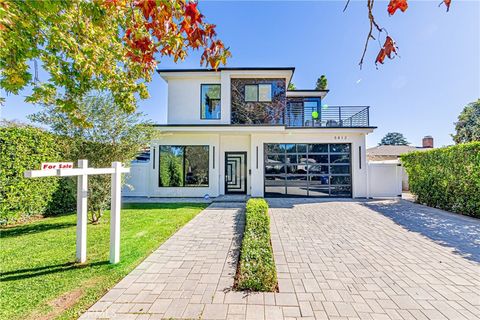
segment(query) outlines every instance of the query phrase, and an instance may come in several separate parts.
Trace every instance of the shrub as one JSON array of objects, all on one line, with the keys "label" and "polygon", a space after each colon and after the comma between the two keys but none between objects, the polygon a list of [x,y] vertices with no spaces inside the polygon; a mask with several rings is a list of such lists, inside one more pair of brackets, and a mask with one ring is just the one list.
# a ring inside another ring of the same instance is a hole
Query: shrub
[{"label": "shrub", "polygon": [[411,191],[417,196],[417,201],[426,205],[475,217],[480,218],[480,142],[472,142],[443,148],[435,149],[424,152],[414,152],[400,156],[409,176],[409,183]]},{"label": "shrub", "polygon": [[57,190],[53,193],[52,198],[48,205],[44,214],[46,216],[57,215],[69,213],[72,213],[76,211],[76,177],[62,177],[58,179],[58,186]]},{"label": "shrub", "polygon": [[0,223],[9,223],[31,215],[43,214],[52,197],[58,185],[58,179],[54,177],[49,177],[34,179],[26,179],[23,175],[25,170],[40,169],[41,162],[52,162],[59,161],[59,155],[56,149],[56,140],[55,136],[41,129],[29,126],[24,126],[8,124],[0,127]]},{"label": "shrub", "polygon": [[246,209],[246,223],[240,256],[239,271],[237,278],[237,288],[242,290],[263,291],[275,291],[277,286],[277,278],[270,238],[270,220],[268,214],[268,203],[263,199],[251,199],[247,202]]}]

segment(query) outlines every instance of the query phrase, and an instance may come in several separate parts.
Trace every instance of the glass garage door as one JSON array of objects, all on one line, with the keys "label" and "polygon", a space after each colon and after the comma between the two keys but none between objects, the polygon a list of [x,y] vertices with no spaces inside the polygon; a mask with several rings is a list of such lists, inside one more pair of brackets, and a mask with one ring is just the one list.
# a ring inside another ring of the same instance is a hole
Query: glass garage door
[{"label": "glass garage door", "polygon": [[351,148],[350,144],[264,144],[265,158],[265,167],[264,176],[265,196],[285,196],[338,197],[351,197]]}]

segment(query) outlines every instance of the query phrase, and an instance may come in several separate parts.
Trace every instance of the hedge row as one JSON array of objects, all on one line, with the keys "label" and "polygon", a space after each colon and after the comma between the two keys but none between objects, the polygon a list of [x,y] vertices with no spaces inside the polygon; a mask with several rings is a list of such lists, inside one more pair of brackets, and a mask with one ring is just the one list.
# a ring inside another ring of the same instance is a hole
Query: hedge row
[{"label": "hedge row", "polygon": [[54,162],[59,161],[60,157],[56,147],[56,141],[55,136],[45,131],[35,127],[25,126],[8,125],[0,128],[0,223],[6,223],[14,221],[30,215],[43,214],[52,198],[53,194],[58,188],[58,179],[53,177],[37,179],[26,179],[23,177],[24,171],[34,169],[40,169],[41,162]]},{"label": "hedge row", "polygon": [[480,218],[480,142],[472,142],[443,148],[435,149],[424,152],[415,152],[406,154],[401,156],[402,162],[409,176],[409,181],[410,189],[417,197],[417,201],[426,205],[474,217]]},{"label": "hedge row", "polygon": [[270,237],[270,220],[268,214],[268,203],[263,199],[251,199],[247,202],[246,209],[246,225],[240,254],[239,271],[237,275],[237,289],[241,290],[264,291],[271,292],[276,290],[277,286],[277,278]]}]

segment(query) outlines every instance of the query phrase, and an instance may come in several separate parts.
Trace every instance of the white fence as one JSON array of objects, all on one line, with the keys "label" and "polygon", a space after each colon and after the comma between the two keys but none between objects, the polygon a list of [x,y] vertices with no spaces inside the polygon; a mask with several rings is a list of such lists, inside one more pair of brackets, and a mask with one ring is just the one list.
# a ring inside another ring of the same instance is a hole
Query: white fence
[{"label": "white fence", "polygon": [[402,186],[403,168],[397,161],[393,162],[374,162],[370,161],[368,164],[368,198],[384,198],[401,197],[402,191]]},{"label": "white fence", "polygon": [[126,174],[126,183],[122,189],[122,196],[145,196],[150,193],[148,189],[149,183],[149,162],[132,162],[130,166],[130,174]]}]

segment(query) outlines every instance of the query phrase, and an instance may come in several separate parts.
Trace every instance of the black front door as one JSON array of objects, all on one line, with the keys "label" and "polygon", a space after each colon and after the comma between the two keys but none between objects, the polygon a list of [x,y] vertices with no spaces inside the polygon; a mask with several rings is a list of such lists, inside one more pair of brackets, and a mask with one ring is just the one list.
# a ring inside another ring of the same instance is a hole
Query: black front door
[{"label": "black front door", "polygon": [[247,188],[247,152],[225,152],[225,193],[228,194],[236,193],[241,194],[246,194]]}]

